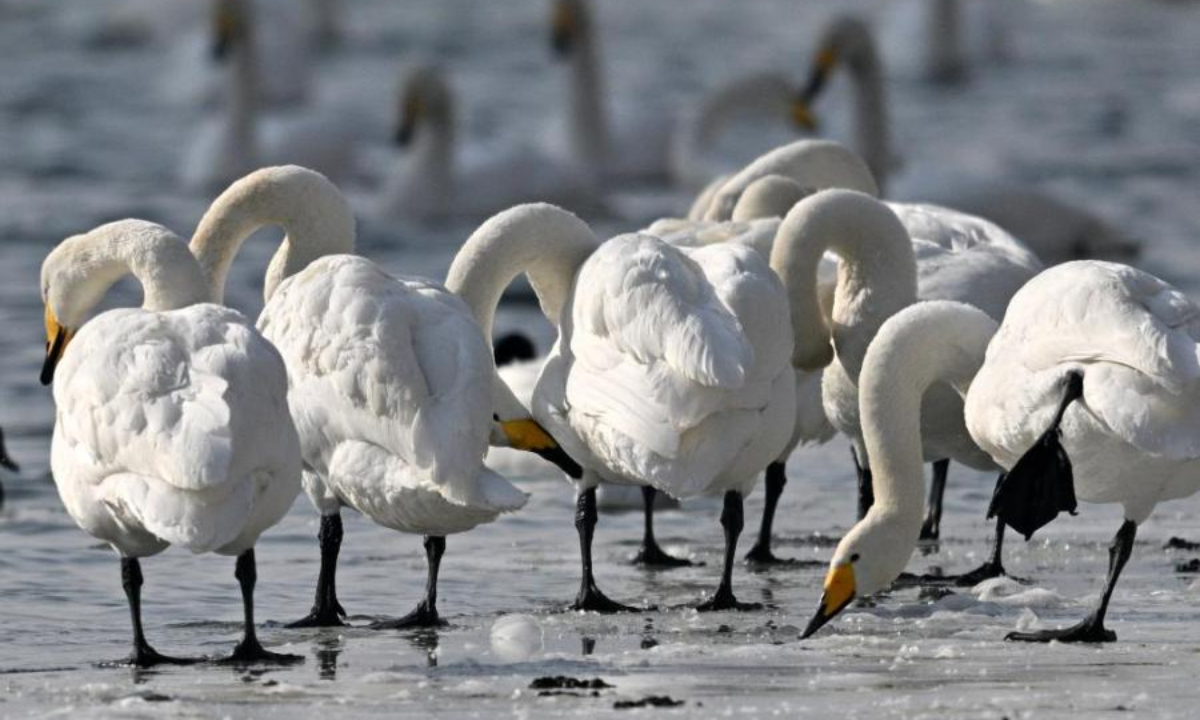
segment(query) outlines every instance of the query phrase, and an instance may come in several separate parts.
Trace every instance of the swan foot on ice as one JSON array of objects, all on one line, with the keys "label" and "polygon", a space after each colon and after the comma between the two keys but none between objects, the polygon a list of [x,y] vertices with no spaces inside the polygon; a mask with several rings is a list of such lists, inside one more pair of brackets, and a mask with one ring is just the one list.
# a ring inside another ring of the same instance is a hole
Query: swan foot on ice
[{"label": "swan foot on ice", "polygon": [[1113,590],[1123,568],[1130,556],[1136,535],[1137,525],[1132,521],[1126,520],[1116,534],[1109,549],[1110,563],[1105,585],[1097,608],[1080,623],[1067,628],[1029,632],[1014,632],[1006,635],[1005,641],[1030,642],[1080,642],[1093,643],[1114,642],[1117,638],[1116,633],[1104,627],[1104,620]]},{"label": "swan foot on ice", "polygon": [[120,660],[99,663],[98,667],[105,668],[125,667],[140,668],[148,668],[163,665],[190,665],[204,662],[204,658],[182,658],[163,655],[155,651],[144,639],[140,642],[135,642],[134,649],[130,656]]},{"label": "swan foot on ice", "polygon": [[652,487],[642,486],[644,521],[644,534],[642,544],[638,552],[632,561],[633,565],[649,568],[664,569],[692,566],[696,564],[690,560],[670,555],[660,547],[655,538],[653,527],[653,519],[654,505],[658,490]]},{"label": "swan foot on ice", "polygon": [[369,627],[373,629],[398,629],[439,627],[447,624],[439,617],[436,606],[438,574],[446,542],[444,536],[427,535],[424,539],[427,563],[427,583],[425,596],[413,611],[400,618],[374,622]]},{"label": "swan foot on ice", "polygon": [[201,658],[176,658],[163,655],[154,650],[145,639],[141,618],[141,589],[144,583],[139,560],[133,557],[121,557],[122,583],[130,609],[133,631],[133,650],[130,656],[118,661],[100,663],[99,667],[126,667],[147,668],[159,665],[186,665],[201,662]]},{"label": "swan foot on ice", "polygon": [[263,648],[256,636],[254,624],[253,593],[257,578],[255,553],[252,547],[238,556],[235,568],[235,576],[241,587],[243,597],[244,619],[244,632],[243,637],[230,656],[216,661],[220,665],[242,666],[247,665],[290,665],[304,662],[304,656],[270,652]]},{"label": "swan foot on ice", "polygon": [[342,619],[347,613],[337,600],[335,585],[336,566],[343,535],[343,529],[340,513],[322,516],[318,536],[321,554],[321,564],[314,604],[309,614],[300,620],[287,624],[287,628],[343,627],[347,625]]},{"label": "swan foot on ice", "polygon": [[589,611],[608,614],[626,612],[642,612],[641,608],[621,604],[608,598],[598,587],[594,578],[592,558],[592,546],[595,526],[597,522],[596,491],[593,487],[578,493],[575,524],[579,538],[580,546],[582,578],[580,589],[575,601],[568,609],[574,611]]},{"label": "swan foot on ice", "polygon": [[767,467],[765,474],[765,498],[764,509],[758,537],[754,545],[744,557],[745,562],[760,569],[776,566],[798,567],[819,566],[823,564],[816,561],[805,561],[788,558],[778,558],[771,550],[773,523],[778,501],[787,482],[784,462],[774,462]]},{"label": "swan foot on ice", "polygon": [[1028,580],[1008,575],[1003,565],[1002,554],[1005,530],[1005,524],[1003,520],[998,519],[996,525],[992,548],[989,558],[977,568],[964,574],[947,576],[926,574],[916,578],[917,584],[926,585],[951,585],[959,587],[972,587],[986,580],[999,577],[1009,577],[1017,582],[1028,584]]},{"label": "swan foot on ice", "polygon": [[422,600],[413,611],[399,618],[378,621],[371,623],[369,627],[377,630],[444,627],[448,624],[440,618],[435,605],[430,604],[427,600]]},{"label": "swan foot on ice", "polygon": [[742,494],[731,489],[725,493],[723,508],[720,519],[725,534],[725,544],[724,563],[722,577],[716,593],[708,600],[696,606],[696,611],[703,612],[727,610],[742,611],[751,611],[764,609],[764,605],[760,603],[745,603],[737,600],[732,589],[732,571],[735,559],[737,541],[744,524],[744,506]]}]

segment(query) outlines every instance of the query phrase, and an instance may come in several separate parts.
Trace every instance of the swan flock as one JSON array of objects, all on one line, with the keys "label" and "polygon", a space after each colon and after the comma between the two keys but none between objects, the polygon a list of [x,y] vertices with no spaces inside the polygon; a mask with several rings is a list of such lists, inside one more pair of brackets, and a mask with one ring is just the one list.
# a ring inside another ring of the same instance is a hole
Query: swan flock
[{"label": "swan flock", "polygon": [[[307,129],[262,118],[253,16],[244,3],[218,2],[215,20],[230,73],[229,103],[202,132],[182,171],[186,187],[215,196],[188,239],[145,219],[118,219],[60,241],[40,269],[47,346],[40,381],[51,387],[56,410],[50,461],[65,510],[81,529],[116,551],[132,624],[132,652],[120,664],[293,664],[304,658],[264,648],[255,626],[256,545],[304,494],[318,513],[312,611],[287,627],[425,628],[446,624],[437,599],[442,560],[458,535],[526,511],[527,475],[548,474],[571,483],[580,586],[568,609],[578,613],[656,612],[661,597],[610,598],[593,550],[604,494],[631,490],[646,522],[639,564],[667,568],[690,563],[658,547],[652,525],[658,503],[718,497],[720,538],[710,591],[688,606],[696,612],[755,612],[763,607],[735,594],[745,502],[763,476],[767,503],[746,561],[765,569],[794,563],[773,554],[772,539],[792,452],[843,435],[852,450],[843,474],[859,513],[830,556],[817,605],[800,638],[813,637],[849,606],[894,587],[918,547],[941,537],[942,500],[953,462],[997,477],[978,513],[996,521],[990,558],[964,575],[916,579],[919,583],[971,585],[1006,574],[1002,556],[1007,530],[1028,538],[1081,503],[1117,503],[1123,510],[1099,601],[1076,626],[1009,633],[1013,642],[1111,642],[1117,635],[1105,625],[1110,599],[1142,525],[1158,503],[1200,491],[1200,306],[1172,286],[1136,267],[1094,257],[1126,245],[1092,246],[1079,239],[1107,234],[1078,210],[990,187],[961,202],[907,184],[921,172],[893,173],[880,63],[869,28],[854,18],[839,18],[821,35],[807,84],[749,78],[746,86],[781,95],[762,107],[812,128],[831,74],[846,67],[856,95],[855,150],[829,140],[797,139],[719,174],[689,157],[668,123],[608,124],[589,9],[581,0],[556,0],[551,24],[554,49],[569,66],[567,150],[528,149],[487,167],[455,157],[452,95],[439,68],[422,64],[404,75],[396,140],[410,147],[410,162],[381,188],[377,215],[396,218],[484,217],[456,249],[444,279],[397,274],[357,252],[357,213],[338,185],[352,156],[348,145],[307,143]],[[174,657],[153,648],[142,625],[143,561],[174,546],[232,558],[242,600],[242,638],[226,657]],[[404,536],[420,535],[426,565],[424,596],[412,611],[355,624],[355,589],[337,584],[345,509]],[[706,181],[688,210],[604,237],[568,208],[597,209],[608,186],[703,175]],[[263,279],[264,308],[255,319],[225,305],[227,279],[246,239],[268,225],[283,231]],[[523,277],[557,338],[540,358],[519,338],[493,350],[493,324],[508,287]],[[100,310],[111,287],[130,277],[142,287],[141,306]],[[290,143],[315,155],[310,168],[290,163]],[[999,206],[1032,208],[1011,226]],[[0,466],[15,469],[0,434]]]}]

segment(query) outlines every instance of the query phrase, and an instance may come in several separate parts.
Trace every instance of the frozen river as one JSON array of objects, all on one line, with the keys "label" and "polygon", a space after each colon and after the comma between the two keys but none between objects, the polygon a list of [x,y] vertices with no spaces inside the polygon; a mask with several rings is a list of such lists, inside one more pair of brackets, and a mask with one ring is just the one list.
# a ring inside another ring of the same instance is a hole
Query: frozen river
[{"label": "frozen river", "polygon": [[[59,503],[46,467],[53,414],[48,392],[35,382],[44,349],[37,267],[51,244],[103,221],[133,215],[162,221],[185,233],[203,210],[203,199],[176,191],[173,177],[198,111],[167,99],[181,40],[148,41],[124,20],[98,32],[106,4],[87,0],[0,0],[5,71],[0,78],[0,424],[23,474],[2,476],[8,498],[0,513],[0,717],[445,717],[590,717],[639,713],[694,717],[994,718],[1195,717],[1200,697],[1200,576],[1176,570],[1199,553],[1162,548],[1172,535],[1200,540],[1196,499],[1165,504],[1145,526],[1114,597],[1109,623],[1121,639],[1116,645],[1027,647],[1001,642],[1012,628],[1074,622],[1095,602],[1119,516],[1115,508],[1084,505],[1078,518],[1062,517],[1030,543],[1011,541],[1007,566],[1030,584],[999,582],[938,597],[907,588],[846,612],[816,637],[797,642],[820,594],[822,566],[737,573],[739,597],[769,605],[762,613],[701,615],[682,607],[712,589],[722,548],[717,501],[698,501],[659,516],[659,536],[668,548],[706,562],[707,566],[651,573],[628,566],[642,523],[638,513],[602,515],[596,543],[599,581],[614,598],[657,604],[661,610],[614,618],[563,613],[579,582],[570,487],[553,477],[518,479],[533,496],[526,511],[449,541],[439,591],[445,629],[416,633],[367,631],[370,618],[408,611],[423,590],[424,564],[419,537],[390,534],[347,512],[339,586],[355,628],[338,631],[287,630],[280,625],[307,612],[316,575],[316,516],[304,499],[259,545],[258,611],[264,642],[307,657],[298,668],[245,671],[203,666],[144,673],[96,666],[127,653],[128,619],[115,556],[76,528]],[[1048,188],[1093,210],[1147,243],[1144,267],[1200,294],[1200,6],[1185,2],[1079,0],[1025,5],[1012,12],[1015,58],[1007,66],[979,69],[967,87],[954,91],[923,86],[898,63],[890,88],[898,150],[913,171],[942,164]],[[549,64],[543,1],[347,0],[350,46],[321,71],[321,102],[344,105],[360,125],[371,167],[387,167],[396,75],[404,57],[433,55],[449,66],[464,104],[464,134],[498,144],[518,136],[558,105],[559,71]],[[858,5],[884,22],[898,13],[884,0],[797,3],[784,0],[597,0],[612,90],[628,103],[685,104],[719,81],[765,65],[802,75],[819,25],[835,6]],[[237,639],[241,614],[232,560],[171,551],[143,562],[148,637],[163,653],[223,655]],[[853,476],[846,445],[837,442],[795,453],[777,524],[780,553],[822,562],[853,516]],[[982,560],[990,527],[982,517],[993,479],[953,467],[940,549],[915,560],[912,571],[968,569]],[[430,229],[366,222],[362,250],[396,272],[439,273],[470,227]],[[256,243],[230,281],[234,303],[255,312],[269,243]],[[496,620],[519,612],[530,643],[492,642]],[[539,677],[602,678],[607,687],[557,691],[531,687]],[[685,208],[686,197],[656,192],[656,213]],[[617,707],[660,695],[682,704],[645,709]],[[744,551],[762,505],[758,493],[749,499]],[[500,325],[525,325],[530,311],[510,307]],[[166,23],[168,33],[186,34],[188,12]],[[374,189],[365,180],[351,195],[365,207]],[[603,220],[604,232],[630,226],[620,217]],[[885,47],[904,49],[905,37],[891,37]]]}]

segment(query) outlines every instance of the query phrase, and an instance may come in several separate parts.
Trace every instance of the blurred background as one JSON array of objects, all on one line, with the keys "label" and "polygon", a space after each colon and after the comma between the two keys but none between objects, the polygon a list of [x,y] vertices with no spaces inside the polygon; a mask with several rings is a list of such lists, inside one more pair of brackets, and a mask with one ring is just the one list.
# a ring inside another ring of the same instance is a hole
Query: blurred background
[{"label": "blurred background", "polygon": [[[13,455],[27,467],[22,479],[9,479],[10,494],[45,479],[52,414],[49,393],[35,383],[44,343],[37,281],[40,262],[53,243],[106,221],[133,216],[162,222],[185,237],[239,164],[308,163],[328,171],[351,198],[360,218],[360,250],[395,272],[441,277],[455,249],[482,218],[522,190],[553,199],[585,216],[604,235],[640,226],[654,217],[683,214],[706,176],[802,134],[790,112],[790,100],[806,83],[824,30],[833,17],[851,12],[866,20],[877,45],[890,148],[888,193],[918,200],[982,182],[1037,191],[1087,213],[1141,250],[1136,263],[1194,293],[1200,288],[1200,51],[1200,5],[1149,0],[653,0],[596,0],[564,9],[549,0],[54,0],[2,0],[0,34],[5,70],[0,76],[0,325],[0,417]],[[572,142],[582,106],[605,120],[615,156],[635,160],[667,148],[666,173],[628,176],[598,171]],[[856,145],[854,126],[862,85],[849,68],[837,70],[814,107],[819,133]],[[250,242],[229,283],[232,304],[255,314],[261,305],[261,276],[274,242]],[[431,193],[434,161],[454,164],[454,189]],[[136,289],[128,288],[109,304],[136,302]]]}]

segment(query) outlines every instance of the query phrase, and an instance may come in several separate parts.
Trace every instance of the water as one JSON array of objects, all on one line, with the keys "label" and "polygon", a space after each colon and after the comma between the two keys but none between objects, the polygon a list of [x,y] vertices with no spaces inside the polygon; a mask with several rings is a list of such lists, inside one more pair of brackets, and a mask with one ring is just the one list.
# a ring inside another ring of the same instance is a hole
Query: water
[{"label": "water", "polygon": [[[52,405],[36,379],[43,348],[37,266],[52,243],[106,220],[133,215],[159,220],[186,234],[205,203],[174,189],[178,158],[197,122],[197,110],[165,99],[176,39],[121,44],[137,34],[127,24],[96,30],[108,4],[11,0],[0,5],[7,72],[0,75],[0,235],[4,243],[0,288],[0,424],[23,473],[3,476],[8,498],[0,518],[0,717],[302,717],[334,712],[343,716],[544,717],[618,715],[614,702],[667,694],[684,705],[647,711],[679,716],[1064,717],[1082,712],[1192,717],[1200,662],[1195,577],[1174,571],[1191,553],[1160,550],[1167,537],[1197,532],[1195,502],[1166,503],[1145,526],[1114,598],[1110,624],[1122,640],[1109,647],[1024,647],[1000,642],[1005,632],[1032,623],[1063,624],[1082,617],[1096,597],[1120,514],[1112,507],[1085,506],[1078,518],[1062,518],[1030,543],[1010,543],[1009,569],[1034,583],[962,590],[936,600],[905,589],[846,614],[809,642],[795,641],[818,600],[822,568],[805,566],[759,574],[738,568],[738,595],[771,606],[761,613],[700,615],[680,607],[712,589],[721,550],[717,503],[700,500],[659,516],[659,535],[668,549],[707,562],[705,567],[654,573],[628,567],[642,522],[638,513],[602,516],[596,550],[600,583],[615,598],[656,603],[662,610],[618,619],[562,613],[578,582],[570,489],[556,478],[520,478],[533,497],[525,512],[448,541],[439,605],[451,626],[431,633],[372,632],[361,628],[372,617],[407,612],[420,596],[425,574],[419,538],[390,533],[347,512],[339,586],[356,628],[339,631],[286,630],[280,625],[307,612],[316,575],[316,517],[305,500],[259,544],[258,614],[265,643],[307,656],[299,668],[246,672],[210,667],[144,672],[96,667],[127,653],[128,621],[116,559],[75,527],[60,506],[47,470]],[[1194,293],[1200,286],[1196,199],[1200,184],[1200,57],[1194,52],[1200,16],[1193,4],[1100,1],[1033,4],[1012,15],[1017,59],[1007,66],[979,70],[965,91],[929,88],[898,68],[891,90],[897,146],[913,168],[947,166],[1037,184],[1080,202],[1149,243],[1143,265]],[[347,107],[360,127],[370,168],[388,167],[394,79],[403,58],[437,56],[453,71],[467,135],[496,143],[530,133],[557,103],[558,76],[549,64],[542,3],[392,2],[349,0],[351,47],[322,69],[320,103]],[[811,49],[813,31],[835,3],[603,0],[598,3],[610,86],[626,104],[687,102],[718,81],[764,65],[800,73]],[[239,633],[240,607],[232,560],[173,551],[145,561],[145,616],[150,640],[164,653],[217,655],[229,652]],[[796,453],[779,515],[780,553],[823,562],[853,516],[852,475],[844,442]],[[982,514],[992,479],[953,468],[940,552],[914,560],[913,571],[967,569],[983,559],[989,528]],[[439,274],[470,227],[424,228],[374,222],[364,219],[362,250],[394,271]],[[255,242],[229,282],[233,304],[255,313],[270,242]],[[541,628],[542,647],[492,647],[496,619],[510,613],[528,613]],[[613,689],[541,697],[529,684],[546,674],[604,679]],[[644,213],[681,211],[685,196],[656,191]],[[498,318],[501,328],[531,323],[530,308],[509,308]],[[366,207],[373,189],[367,181],[350,187],[354,200]],[[609,217],[598,226],[604,233],[631,226],[632,218]],[[885,18],[884,0],[858,0],[852,4]],[[760,495],[748,500],[748,527],[758,522]],[[135,302],[137,292],[125,287],[111,302]],[[188,27],[186,11],[167,30]]]}]

